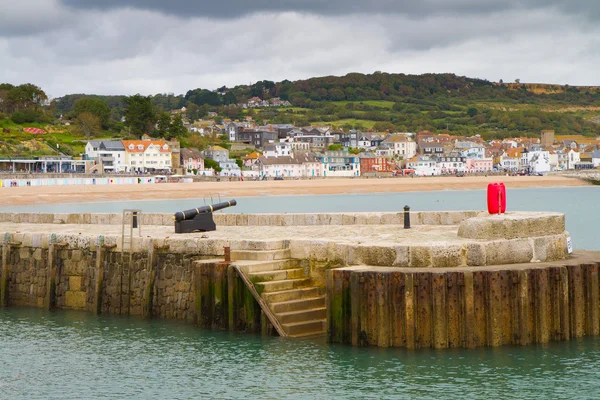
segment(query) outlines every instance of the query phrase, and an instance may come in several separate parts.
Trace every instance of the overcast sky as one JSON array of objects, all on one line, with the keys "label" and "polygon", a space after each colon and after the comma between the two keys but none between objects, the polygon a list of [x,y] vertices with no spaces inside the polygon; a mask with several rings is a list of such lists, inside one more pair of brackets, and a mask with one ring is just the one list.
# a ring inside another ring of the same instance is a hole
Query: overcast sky
[{"label": "overcast sky", "polygon": [[600,63],[600,0],[226,0],[0,0],[0,82],[37,84],[54,98],[68,93],[123,94],[183,93],[198,87],[213,89],[225,85],[249,84],[264,79],[279,81],[355,72],[370,73],[377,71],[400,73],[448,72],[491,80],[555,83],[577,85],[600,85],[598,70]]}]

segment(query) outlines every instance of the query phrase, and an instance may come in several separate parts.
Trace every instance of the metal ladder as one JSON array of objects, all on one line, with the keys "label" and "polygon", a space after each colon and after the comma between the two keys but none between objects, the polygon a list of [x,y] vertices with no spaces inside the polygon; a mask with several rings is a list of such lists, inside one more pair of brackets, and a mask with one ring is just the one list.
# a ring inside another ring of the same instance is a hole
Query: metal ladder
[{"label": "metal ladder", "polygon": [[142,211],[138,209],[124,209],[122,217],[121,257],[120,272],[120,286],[119,309],[119,314],[123,313],[125,306],[128,314],[130,313],[131,272],[133,261],[133,241],[134,229],[137,229],[138,237],[142,235],[141,223],[142,219]]}]

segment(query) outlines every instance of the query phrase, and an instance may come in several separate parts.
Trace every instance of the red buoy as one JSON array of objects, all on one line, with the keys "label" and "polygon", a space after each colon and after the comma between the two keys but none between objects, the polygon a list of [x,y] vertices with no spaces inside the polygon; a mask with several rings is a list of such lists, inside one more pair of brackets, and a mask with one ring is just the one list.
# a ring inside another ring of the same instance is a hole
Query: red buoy
[{"label": "red buoy", "polygon": [[487,193],[487,200],[488,212],[491,214],[498,214],[505,213],[506,209],[506,189],[504,183],[499,182],[488,184]]}]

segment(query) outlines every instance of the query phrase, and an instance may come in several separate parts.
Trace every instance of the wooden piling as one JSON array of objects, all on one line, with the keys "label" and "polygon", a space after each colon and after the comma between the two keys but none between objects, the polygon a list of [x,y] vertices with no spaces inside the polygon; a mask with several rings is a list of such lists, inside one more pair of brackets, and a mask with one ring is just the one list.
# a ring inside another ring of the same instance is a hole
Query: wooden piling
[{"label": "wooden piling", "polygon": [[432,295],[433,299],[432,303],[433,331],[433,346],[436,348],[448,348],[448,342],[447,295],[448,284],[446,280],[446,273],[434,273],[432,276]]}]

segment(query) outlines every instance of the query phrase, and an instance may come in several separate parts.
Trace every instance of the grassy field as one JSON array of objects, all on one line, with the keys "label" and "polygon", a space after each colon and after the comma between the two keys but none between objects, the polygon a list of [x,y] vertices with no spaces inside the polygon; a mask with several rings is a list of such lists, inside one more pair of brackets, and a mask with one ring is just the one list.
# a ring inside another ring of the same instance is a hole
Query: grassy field
[{"label": "grassy field", "polygon": [[313,122],[313,124],[318,125],[331,125],[341,129],[345,125],[350,125],[353,127],[357,125],[357,124],[361,124],[363,128],[371,129],[375,125],[376,121],[357,119],[341,119],[325,123],[323,122]]},{"label": "grassy field", "polygon": [[380,100],[366,100],[364,101],[338,101],[330,102],[333,104],[340,105],[344,106],[349,103],[360,104],[364,104],[376,107],[378,107],[390,109],[396,104],[392,101]]}]

